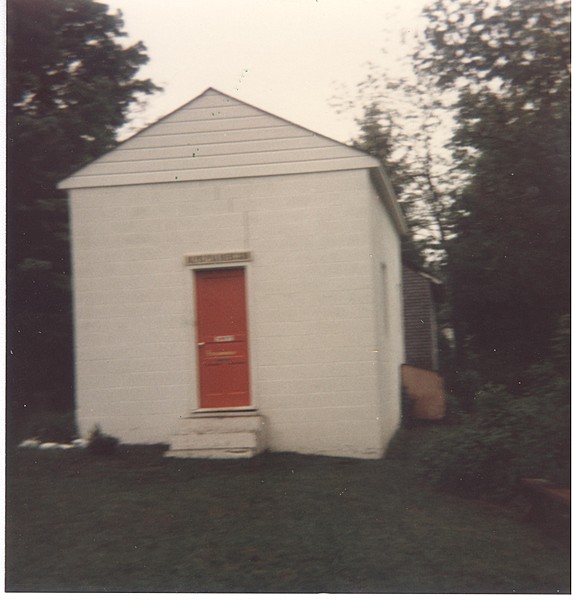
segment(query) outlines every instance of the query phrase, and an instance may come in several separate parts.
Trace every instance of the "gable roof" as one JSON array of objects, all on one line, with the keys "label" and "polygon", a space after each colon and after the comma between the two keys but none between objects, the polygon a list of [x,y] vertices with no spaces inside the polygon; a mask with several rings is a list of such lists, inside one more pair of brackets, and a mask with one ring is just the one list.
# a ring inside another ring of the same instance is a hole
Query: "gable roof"
[{"label": "gable roof", "polygon": [[389,181],[378,161],[367,154],[238,100],[212,88],[208,89],[199,96],[122,143],[116,148],[82,168],[61,182],[58,187],[64,189],[188,181],[359,169],[372,169],[378,171],[374,176],[374,183],[384,189],[382,196],[399,230],[403,233],[405,226]]}]

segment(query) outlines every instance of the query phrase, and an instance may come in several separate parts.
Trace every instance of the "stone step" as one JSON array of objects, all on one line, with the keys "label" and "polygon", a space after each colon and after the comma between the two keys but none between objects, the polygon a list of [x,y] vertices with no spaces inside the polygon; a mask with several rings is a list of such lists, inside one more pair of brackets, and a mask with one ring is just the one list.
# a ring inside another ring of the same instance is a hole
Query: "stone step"
[{"label": "stone step", "polygon": [[171,437],[171,450],[193,449],[230,448],[257,447],[257,432],[240,432],[224,433],[212,432],[198,432],[175,435]]},{"label": "stone step", "polygon": [[170,450],[165,453],[166,457],[176,458],[211,459],[230,459],[251,458],[259,454],[259,451],[251,448],[247,449],[218,449],[202,450],[198,449],[190,450]]},{"label": "stone step", "polygon": [[224,414],[201,414],[199,413],[189,418],[181,419],[178,425],[178,434],[192,433],[217,432],[233,432],[256,431],[260,430],[263,426],[262,416],[258,415],[239,416]]},{"label": "stone step", "polygon": [[171,457],[206,458],[246,458],[251,457],[265,450],[264,419],[256,413],[246,415],[242,413],[224,412],[208,413],[196,413],[185,419],[181,419],[178,425],[178,430],[171,438],[170,448],[165,455]]}]

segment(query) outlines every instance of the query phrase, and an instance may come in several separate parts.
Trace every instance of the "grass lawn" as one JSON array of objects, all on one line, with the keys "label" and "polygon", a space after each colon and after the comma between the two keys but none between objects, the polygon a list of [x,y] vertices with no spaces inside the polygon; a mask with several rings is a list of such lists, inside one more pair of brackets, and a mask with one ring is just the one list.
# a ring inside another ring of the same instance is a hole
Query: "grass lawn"
[{"label": "grass lawn", "polygon": [[58,451],[18,450],[10,453],[7,470],[6,578],[7,591],[129,592],[269,592],[456,593],[570,592],[570,559],[568,539],[520,522],[514,513],[505,508],[437,493],[416,480],[405,462],[398,460],[370,461],[269,453],[249,460],[223,461],[164,459],[158,449],[121,447],[117,457],[93,457],[80,450]]}]

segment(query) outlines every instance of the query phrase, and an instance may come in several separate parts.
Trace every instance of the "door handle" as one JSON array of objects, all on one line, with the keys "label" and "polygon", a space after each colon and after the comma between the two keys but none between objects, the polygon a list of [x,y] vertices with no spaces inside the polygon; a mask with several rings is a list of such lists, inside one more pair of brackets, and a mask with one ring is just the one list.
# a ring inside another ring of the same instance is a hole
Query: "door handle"
[{"label": "door handle", "polygon": [[205,342],[198,342],[197,345],[198,346],[200,347],[205,345]]}]

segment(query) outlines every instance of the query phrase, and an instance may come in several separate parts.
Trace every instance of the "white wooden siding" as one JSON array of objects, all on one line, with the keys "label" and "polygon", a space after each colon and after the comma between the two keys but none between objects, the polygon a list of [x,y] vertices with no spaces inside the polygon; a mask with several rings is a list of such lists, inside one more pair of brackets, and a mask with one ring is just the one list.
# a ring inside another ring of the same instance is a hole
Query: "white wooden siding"
[{"label": "white wooden siding", "polygon": [[378,167],[376,160],[361,152],[303,128],[209,88],[199,97],[122,144],[116,149],[83,168],[60,184],[62,189],[93,187],[260,176],[367,168]]}]

